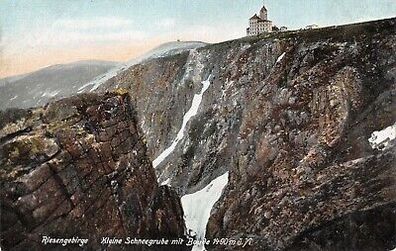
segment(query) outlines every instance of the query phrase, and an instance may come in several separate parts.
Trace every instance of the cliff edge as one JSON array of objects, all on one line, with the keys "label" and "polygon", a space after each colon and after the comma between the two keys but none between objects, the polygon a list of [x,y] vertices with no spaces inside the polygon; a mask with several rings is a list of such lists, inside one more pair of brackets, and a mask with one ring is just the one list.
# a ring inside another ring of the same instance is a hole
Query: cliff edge
[{"label": "cliff edge", "polygon": [[[107,93],[103,95],[85,94],[51,103],[44,107],[28,110],[8,110],[1,114],[0,140],[1,228],[1,245],[7,250],[82,250],[102,250],[157,250],[144,245],[130,246],[101,244],[102,237],[137,238],[183,238],[185,230],[181,205],[176,193],[168,187],[158,185],[151,163],[147,156],[143,137],[136,124],[135,114],[128,95]],[[42,242],[47,238],[87,238],[88,242],[81,247],[78,243],[62,246]],[[156,247],[163,251],[167,248],[174,250],[180,247]]]}]

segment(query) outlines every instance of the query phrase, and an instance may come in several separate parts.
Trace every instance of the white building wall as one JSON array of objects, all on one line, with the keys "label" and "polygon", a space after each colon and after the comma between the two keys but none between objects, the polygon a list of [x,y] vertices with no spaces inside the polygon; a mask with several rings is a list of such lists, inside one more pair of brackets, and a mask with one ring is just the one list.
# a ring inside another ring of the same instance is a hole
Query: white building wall
[{"label": "white building wall", "polygon": [[258,33],[258,23],[256,19],[252,19],[251,21],[250,19],[250,34],[253,35],[257,35]]}]

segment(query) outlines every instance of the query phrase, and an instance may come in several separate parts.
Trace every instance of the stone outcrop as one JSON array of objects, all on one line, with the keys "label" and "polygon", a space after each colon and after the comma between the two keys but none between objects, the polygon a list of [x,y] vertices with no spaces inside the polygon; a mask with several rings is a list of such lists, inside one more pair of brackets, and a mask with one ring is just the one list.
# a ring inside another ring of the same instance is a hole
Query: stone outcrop
[{"label": "stone outcrop", "polygon": [[382,250],[394,248],[396,244],[396,229],[394,223],[396,219],[396,181],[395,152],[394,147],[380,152],[371,148],[368,141],[373,131],[380,130],[394,124],[396,120],[395,106],[396,68],[396,46],[395,19],[388,28],[371,33],[366,31],[352,36],[356,42],[347,37],[332,37],[330,41],[304,41],[290,43],[285,50],[285,55],[265,77],[264,84],[252,97],[243,112],[239,135],[238,150],[234,153],[229,185],[213,212],[208,227],[208,237],[224,236],[236,238],[242,236],[253,238],[254,245],[249,250],[282,250],[286,249],[329,250]]},{"label": "stone outcrop", "polygon": [[[102,95],[85,94],[51,103],[44,107],[28,110],[9,110],[1,113],[0,141],[1,225],[1,245],[5,250],[81,250],[80,246],[69,244],[64,249],[59,245],[43,245],[42,241],[43,235],[55,238],[69,238],[76,237],[89,239],[83,250],[156,250],[156,248],[143,245],[133,246],[107,246],[100,244],[102,237],[163,238],[178,239],[184,236],[183,212],[177,194],[167,186],[158,186],[154,170],[146,153],[145,139],[137,125],[135,113],[128,94],[107,93]],[[181,247],[167,247],[174,250]],[[163,247],[156,247],[161,250],[167,249]]]},{"label": "stone outcrop", "polygon": [[[184,137],[167,159],[155,169],[161,181],[170,180],[170,184],[183,194],[197,191],[223,172],[230,171],[229,183],[213,210],[207,229],[207,237],[252,237],[255,244],[250,250],[282,250],[297,247],[309,249],[327,248],[333,250],[345,245],[345,250],[388,249],[396,247],[395,214],[395,155],[392,147],[381,150],[371,148],[368,140],[373,132],[395,124],[396,54],[396,18],[381,21],[304,31],[294,31],[240,39],[211,45],[183,54],[154,60],[132,67],[100,87],[104,91],[117,87],[124,87],[130,91],[142,128],[147,135],[149,155],[153,159],[172,143],[183,121],[183,115],[191,105],[192,95],[202,88],[201,82],[209,77],[211,85],[205,93],[198,113],[189,123]],[[211,247],[221,251],[225,247]]]}]

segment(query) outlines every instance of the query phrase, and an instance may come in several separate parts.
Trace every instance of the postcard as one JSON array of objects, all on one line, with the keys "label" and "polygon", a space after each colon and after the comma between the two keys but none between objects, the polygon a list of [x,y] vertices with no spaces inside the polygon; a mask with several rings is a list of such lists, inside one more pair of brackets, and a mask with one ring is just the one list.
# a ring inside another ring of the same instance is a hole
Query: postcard
[{"label": "postcard", "polygon": [[0,5],[0,193],[1,222],[0,227],[0,251],[85,250],[116,251],[120,250],[219,251],[373,250],[396,251],[396,0],[265,0],[1,0]]}]

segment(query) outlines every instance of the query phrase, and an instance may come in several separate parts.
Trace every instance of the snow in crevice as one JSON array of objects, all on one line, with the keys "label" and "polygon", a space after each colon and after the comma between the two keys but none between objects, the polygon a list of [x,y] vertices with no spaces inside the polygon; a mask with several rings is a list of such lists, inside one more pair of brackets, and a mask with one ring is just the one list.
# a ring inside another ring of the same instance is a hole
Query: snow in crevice
[{"label": "snow in crevice", "polygon": [[209,80],[211,76],[209,75],[209,76],[206,80],[201,82],[203,86],[200,92],[199,93],[194,95],[190,109],[185,113],[183,117],[183,121],[180,129],[177,134],[176,138],[172,141],[172,144],[161,153],[153,162],[154,169],[156,167],[170,155],[174,150],[179,142],[183,139],[185,130],[186,127],[191,118],[195,116],[198,112],[198,110],[202,101],[203,95],[210,85],[210,81]]},{"label": "snow in crevice", "polygon": [[[42,93],[41,97],[54,97],[60,93],[60,91],[58,90],[56,91],[51,91],[53,92],[49,91],[45,91],[44,93]],[[35,96],[34,98],[36,98]]]},{"label": "snow in crevice", "polygon": [[78,93],[87,92],[85,91],[94,92],[97,88],[110,79],[116,76],[122,72],[126,70],[132,66],[146,61],[155,58],[165,57],[167,56],[174,55],[181,52],[196,49],[207,44],[202,42],[196,42],[192,41],[190,42],[172,42],[164,44],[156,48],[141,56],[127,62],[120,64],[113,68],[108,72],[97,77],[93,80],[85,84],[78,89]]},{"label": "snow in crevice", "polygon": [[371,136],[368,140],[370,144],[373,149],[382,150],[383,150],[387,149],[389,144],[391,141],[396,139],[396,122],[392,125],[387,127],[382,130],[378,131],[374,131],[371,135]]},{"label": "snow in crevice", "polygon": [[170,186],[170,178],[166,179],[163,183],[162,181],[161,186],[165,185]]},{"label": "snow in crevice", "polygon": [[15,96],[9,99],[9,101],[11,101],[15,100],[18,96],[19,95],[15,95]]},{"label": "snow in crevice", "polygon": [[200,244],[193,247],[192,251],[200,251],[205,250],[205,248],[201,241],[205,238],[206,228],[210,215],[212,209],[214,205],[220,197],[224,188],[228,182],[229,173],[227,172],[212,181],[205,187],[201,190],[191,194],[184,195],[181,199],[181,203],[183,208],[186,227],[187,229],[192,231],[195,236],[196,240],[198,240]]},{"label": "snow in crevice", "polygon": [[234,83],[234,81],[233,80],[229,81],[227,80],[224,85],[223,89],[222,90],[222,94],[221,98],[224,100],[225,100],[227,93],[227,92],[229,89]]},{"label": "snow in crevice", "polygon": [[277,58],[276,63],[278,63],[282,60],[286,53],[287,52],[284,52]]}]

